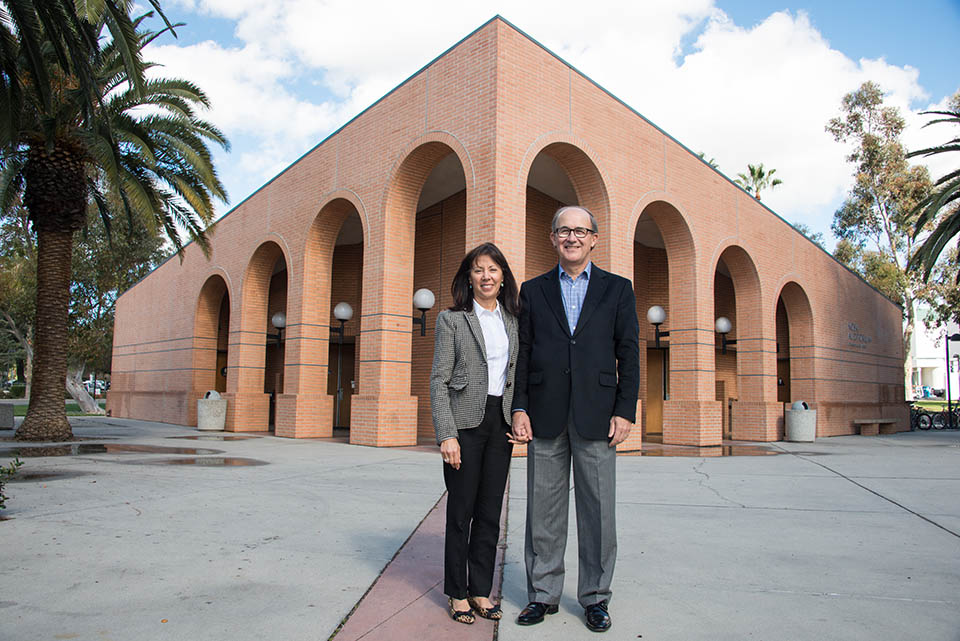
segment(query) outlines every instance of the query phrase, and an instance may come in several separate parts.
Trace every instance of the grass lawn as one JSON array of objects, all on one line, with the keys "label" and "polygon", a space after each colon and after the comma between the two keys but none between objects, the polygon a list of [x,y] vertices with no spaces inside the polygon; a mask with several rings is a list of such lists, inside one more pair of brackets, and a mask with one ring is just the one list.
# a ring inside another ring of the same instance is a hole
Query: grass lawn
[{"label": "grass lawn", "polygon": [[[65,404],[66,414],[69,416],[83,416],[87,414],[81,412],[78,404],[74,402],[69,402]],[[20,404],[14,406],[14,415],[18,417],[22,417],[26,415],[28,407],[27,405],[18,405]],[[100,407],[105,407],[105,400],[98,400]]]},{"label": "grass lawn", "polygon": [[[927,399],[925,400],[917,400],[913,402],[913,404],[929,411],[938,411],[947,409],[947,400],[935,400]],[[956,399],[952,399],[952,407],[957,407],[959,403]]]}]

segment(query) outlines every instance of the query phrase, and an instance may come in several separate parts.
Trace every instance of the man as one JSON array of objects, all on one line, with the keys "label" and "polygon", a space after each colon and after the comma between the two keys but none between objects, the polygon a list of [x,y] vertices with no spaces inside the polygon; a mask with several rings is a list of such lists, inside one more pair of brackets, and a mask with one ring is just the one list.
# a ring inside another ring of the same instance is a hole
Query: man
[{"label": "man", "polygon": [[589,256],[599,237],[596,218],[583,207],[563,207],[554,214],[550,239],[559,256],[559,266],[523,284],[520,294],[519,352],[516,369],[512,428],[516,441],[528,441],[528,486],[525,554],[529,602],[517,619],[519,625],[532,625],[557,612],[564,581],[564,556],[568,523],[569,479],[571,460],[573,466],[579,547],[578,600],[585,611],[586,627],[602,633],[613,625],[608,610],[617,545],[615,527],[615,478],[616,446],[628,436],[635,416],[639,382],[638,328],[632,284],[627,280],[592,265]]}]

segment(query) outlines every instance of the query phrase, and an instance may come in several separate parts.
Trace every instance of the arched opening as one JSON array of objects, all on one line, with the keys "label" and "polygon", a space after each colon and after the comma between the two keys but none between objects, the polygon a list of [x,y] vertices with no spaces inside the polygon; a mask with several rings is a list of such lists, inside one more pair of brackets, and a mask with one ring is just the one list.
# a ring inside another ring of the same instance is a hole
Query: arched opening
[{"label": "arched opening", "polygon": [[313,220],[304,250],[303,279],[299,294],[298,323],[288,345],[287,379],[281,403],[282,435],[312,437],[347,436],[353,421],[353,401],[360,388],[358,361],[361,338],[361,319],[365,311],[363,304],[364,252],[367,231],[361,203],[352,192],[342,191],[331,195]]},{"label": "arched opening", "polygon": [[[227,387],[227,361],[229,345],[230,301],[229,291],[226,282],[222,276],[216,274],[209,277],[201,288],[197,303],[194,322],[193,395],[200,399],[210,389],[225,394]],[[195,406],[190,417],[195,418]]]},{"label": "arched opening", "polygon": [[282,253],[274,262],[269,282],[266,315],[267,332],[265,344],[263,392],[270,396],[269,429],[273,432],[276,422],[276,401],[278,396],[283,393],[285,356],[286,320],[288,282],[287,265]]},{"label": "arched opening", "polygon": [[[413,273],[413,290],[425,288],[433,292],[436,300],[435,305],[428,315],[428,328],[435,326],[436,314],[452,305],[450,285],[462,259],[468,249],[465,245],[466,233],[467,195],[464,170],[457,154],[450,151],[438,160],[423,183],[416,206],[416,220]],[[434,334],[430,330],[423,337],[418,325],[413,331],[411,357],[411,395],[418,397],[417,441],[431,444],[435,439],[430,406],[429,377],[433,358]]]},{"label": "arched opening", "polygon": [[753,261],[744,249],[738,246],[728,246],[721,254],[715,267],[713,293],[713,318],[715,322],[715,398],[722,403],[722,438],[727,439],[755,439],[762,430],[763,417],[752,415],[742,401],[757,403],[764,399],[764,352],[773,346],[764,344],[761,325],[761,297],[759,276]]},{"label": "arched opening", "polygon": [[[669,332],[671,313],[669,283],[669,262],[665,243],[659,228],[649,213],[645,212],[638,220],[634,238],[634,287],[637,304],[637,315],[641,325],[641,335],[646,337],[641,342],[640,356],[641,372],[645,371],[646,375],[641,377],[640,397],[643,401],[641,413],[641,428],[644,441],[661,442],[663,433],[663,403],[670,398],[669,371]],[[649,309],[657,305],[664,310],[664,322],[658,328],[645,321]],[[657,333],[667,332],[657,341]]]},{"label": "arched opening", "polygon": [[[385,190],[381,217],[370,228],[370,250],[364,253],[363,316],[361,326],[362,344],[358,361],[361,387],[352,404],[354,419],[350,433],[350,443],[379,446],[415,445],[420,437],[434,441],[429,404],[429,373],[431,367],[436,313],[450,302],[446,293],[452,274],[450,264],[463,258],[465,222],[457,222],[471,206],[473,169],[465,170],[470,158],[458,140],[442,132],[430,132],[397,164]],[[413,322],[421,317],[414,309],[414,290],[430,289],[436,298],[422,326]]]},{"label": "arched opening", "polygon": [[[340,227],[333,250],[328,321],[331,328],[328,356],[327,394],[335,400],[331,425],[335,436],[346,436],[349,432],[352,415],[352,399],[360,384],[357,365],[360,322],[362,316],[363,268],[363,227],[361,219],[355,208],[349,206],[350,211]],[[336,314],[342,310],[341,316],[350,318],[338,319]],[[345,303],[349,308],[340,307]]]},{"label": "arched opening", "polygon": [[[553,215],[559,207],[569,205],[580,205],[590,210],[598,220],[602,239],[609,217],[609,207],[606,189],[598,169],[584,152],[571,144],[558,142],[546,146],[537,155],[531,164],[526,183],[526,229],[524,279],[529,279],[546,271],[557,263],[557,255],[548,238]],[[593,251],[593,261],[602,263],[602,241]]]},{"label": "arched opening", "polygon": [[258,247],[250,259],[242,282],[239,326],[231,332],[232,349],[230,354],[227,379],[228,401],[226,429],[234,431],[261,431],[274,429],[276,396],[283,392],[287,321],[288,264],[284,252],[276,242],[266,241]]},{"label": "arched opening", "polygon": [[[675,366],[676,359],[691,359],[690,351],[696,340],[696,297],[694,271],[694,256],[692,236],[682,214],[670,203],[658,200],[646,204],[638,217],[634,234],[634,271],[633,278],[641,340],[640,358],[641,374],[640,384],[641,412],[640,420],[643,439],[653,442],[670,442],[676,440],[675,432],[681,427],[666,415],[666,403],[672,399],[697,399],[695,381],[690,380],[690,366]],[[663,310],[663,321],[656,325],[648,318],[648,312],[656,306]]]},{"label": "arched opening", "polygon": [[805,401],[812,406],[815,402],[815,366],[813,338],[813,315],[809,299],[801,286],[791,280],[783,286],[777,300],[776,313],[777,349],[778,402],[789,404],[797,400]]},{"label": "arched opening", "polygon": [[216,377],[214,389],[221,394],[225,393],[227,388],[227,375],[228,371],[227,366],[229,350],[229,336],[230,306],[229,295],[224,293],[218,317],[217,329],[216,360]]},{"label": "arched opening", "polygon": [[[725,339],[719,337],[715,354],[715,400],[720,401],[722,410],[722,438],[728,441],[732,436],[732,427],[731,420],[734,404],[738,399],[738,373],[737,366],[738,344],[737,337],[738,333],[736,292],[730,271],[722,257],[716,267],[714,279],[713,298],[713,319],[727,318],[730,322],[731,328]],[[725,341],[728,347],[722,346]]]}]

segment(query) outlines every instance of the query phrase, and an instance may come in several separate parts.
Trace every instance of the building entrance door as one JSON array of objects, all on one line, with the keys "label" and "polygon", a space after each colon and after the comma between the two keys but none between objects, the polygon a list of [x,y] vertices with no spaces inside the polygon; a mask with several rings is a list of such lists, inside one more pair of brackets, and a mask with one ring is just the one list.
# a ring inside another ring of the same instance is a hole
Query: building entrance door
[{"label": "building entrance door", "polygon": [[663,402],[666,396],[666,387],[668,378],[667,371],[667,364],[669,360],[668,349],[647,348],[647,396],[645,400],[646,436],[656,435],[662,437],[663,429]]},{"label": "building entrance door", "polygon": [[339,424],[337,424],[336,408],[333,416],[333,428],[349,428],[351,415],[351,400],[355,390],[355,344],[352,337],[347,337],[341,346],[332,338],[329,348],[328,361],[328,380],[327,393],[334,397],[335,407],[336,407],[338,355],[338,349],[342,348],[340,377],[342,392],[339,409]]}]

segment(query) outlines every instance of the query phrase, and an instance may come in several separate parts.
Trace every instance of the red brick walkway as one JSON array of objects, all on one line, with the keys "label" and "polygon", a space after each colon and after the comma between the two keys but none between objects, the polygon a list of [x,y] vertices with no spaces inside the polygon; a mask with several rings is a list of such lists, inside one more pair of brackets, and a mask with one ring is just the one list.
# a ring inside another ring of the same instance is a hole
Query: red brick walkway
[{"label": "red brick walkway", "polygon": [[[398,552],[334,637],[335,641],[445,641],[453,637],[461,641],[489,641],[494,638],[495,623],[478,617],[473,625],[455,623],[447,613],[447,599],[442,590],[443,564],[443,547],[446,498],[445,494]],[[499,598],[505,538],[506,508],[501,514],[501,537],[498,547],[492,599],[496,602]]]}]

